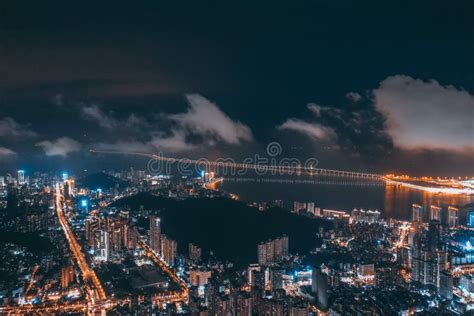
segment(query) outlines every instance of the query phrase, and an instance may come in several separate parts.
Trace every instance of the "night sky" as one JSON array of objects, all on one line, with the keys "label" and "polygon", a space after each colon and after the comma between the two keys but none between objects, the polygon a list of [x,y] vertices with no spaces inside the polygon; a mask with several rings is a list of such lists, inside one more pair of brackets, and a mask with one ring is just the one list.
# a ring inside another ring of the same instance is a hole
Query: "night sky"
[{"label": "night sky", "polygon": [[238,159],[264,151],[269,141],[281,142],[286,157],[317,157],[320,167],[377,172],[405,172],[422,175],[474,176],[474,149],[474,6],[471,1],[333,1],[291,2],[261,2],[240,6],[227,2],[180,2],[146,1],[128,6],[86,4],[2,3],[0,11],[0,170],[96,169],[128,166],[145,167],[143,161],[131,158],[97,157],[89,153],[90,148],[162,152],[168,156],[200,158],[234,157]]}]

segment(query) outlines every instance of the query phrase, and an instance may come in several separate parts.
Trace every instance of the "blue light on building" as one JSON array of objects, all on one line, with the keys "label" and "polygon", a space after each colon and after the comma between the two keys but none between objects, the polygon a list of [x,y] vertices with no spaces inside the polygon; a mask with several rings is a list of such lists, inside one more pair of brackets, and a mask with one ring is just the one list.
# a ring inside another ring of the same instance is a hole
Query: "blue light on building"
[{"label": "blue light on building", "polygon": [[86,198],[84,197],[79,200],[78,207],[81,213],[87,213],[89,210],[89,200]]},{"label": "blue light on building", "polygon": [[467,226],[470,227],[474,227],[474,210],[470,210],[469,212],[468,210],[467,222]]},{"label": "blue light on building", "polygon": [[63,171],[62,176],[63,181],[66,181],[68,178],[68,173],[64,172]]},{"label": "blue light on building", "polygon": [[23,170],[18,170],[17,174],[18,178],[18,182],[20,185],[25,184],[25,171]]}]

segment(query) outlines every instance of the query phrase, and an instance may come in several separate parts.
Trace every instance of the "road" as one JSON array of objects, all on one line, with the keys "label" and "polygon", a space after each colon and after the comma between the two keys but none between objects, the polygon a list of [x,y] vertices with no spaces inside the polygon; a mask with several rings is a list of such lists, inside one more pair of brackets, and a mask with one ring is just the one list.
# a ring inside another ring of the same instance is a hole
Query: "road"
[{"label": "road", "polygon": [[34,283],[34,279],[36,274],[40,267],[39,265],[35,265],[32,270],[30,277],[29,283],[24,292],[24,294],[25,298],[31,289]]},{"label": "road", "polygon": [[[64,211],[64,198],[62,193],[60,184],[57,183],[55,193],[55,204],[58,220],[67,240],[69,247],[80,270],[87,292],[86,300],[83,302],[77,302],[68,304],[32,305],[10,306],[0,307],[0,315],[9,315],[40,314],[70,313],[74,312],[88,314],[92,315],[96,312],[102,312],[105,316],[105,311],[109,310],[118,305],[127,302],[126,300],[122,301],[107,297],[100,281],[95,272],[88,264],[80,246],[69,224]],[[175,272],[171,270],[161,258],[143,241],[139,241],[139,246],[143,248],[147,256],[151,259],[180,287],[180,291],[168,291],[154,296],[153,299],[156,303],[162,304],[176,303],[180,302],[184,303],[188,302],[189,296],[189,291],[185,282],[179,278]]]},{"label": "road", "polygon": [[405,240],[408,234],[410,229],[411,229],[411,225],[409,223],[405,222],[406,223],[402,223],[402,224],[399,229],[400,229],[400,233],[399,238],[394,247],[395,248],[399,248],[404,246],[405,244]]},{"label": "road", "polygon": [[0,314],[4,315],[16,315],[36,313],[41,314],[80,312],[84,312],[89,314],[95,311],[104,311],[113,308],[118,302],[107,298],[106,294],[94,270],[88,264],[80,246],[72,230],[69,225],[68,221],[64,212],[63,195],[61,191],[61,186],[57,182],[55,193],[55,202],[56,214],[61,227],[64,233],[70,249],[79,268],[87,291],[87,297],[85,302],[78,302],[70,304],[34,305],[28,305],[0,307]]},{"label": "road", "polygon": [[73,232],[70,227],[64,212],[63,197],[59,182],[56,186],[56,193],[55,197],[56,205],[56,211],[59,222],[63,230],[71,251],[81,272],[82,277],[88,291],[88,298],[91,304],[95,304],[96,302],[103,301],[107,299],[105,292],[95,272],[88,264],[80,246]]},{"label": "road", "polygon": [[189,290],[185,282],[179,278],[177,274],[171,269],[168,266],[145,242],[139,240],[138,245],[144,249],[146,255],[166,273],[175,283],[179,285],[181,291],[169,291],[162,294],[154,297],[155,301],[166,303],[171,303],[182,302],[187,303],[189,298]]}]

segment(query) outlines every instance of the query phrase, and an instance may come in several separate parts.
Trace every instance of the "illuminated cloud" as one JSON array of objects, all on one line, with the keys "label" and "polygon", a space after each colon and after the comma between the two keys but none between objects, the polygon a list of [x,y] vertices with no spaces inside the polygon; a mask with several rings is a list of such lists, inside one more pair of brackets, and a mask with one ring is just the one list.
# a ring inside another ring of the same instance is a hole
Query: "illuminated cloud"
[{"label": "illuminated cloud", "polygon": [[376,109],[385,115],[387,119],[387,130],[396,145],[402,148],[413,149],[437,149],[460,150],[468,148],[474,148],[474,96],[468,92],[450,85],[444,86],[434,80],[425,81],[402,75],[395,75],[387,78],[381,82],[379,87],[373,91]]},{"label": "illuminated cloud", "polygon": [[13,119],[9,117],[6,117],[0,120],[0,137],[11,137],[15,138],[32,137],[38,135],[27,126],[18,123]]},{"label": "illuminated cloud", "polygon": [[111,129],[115,128],[119,126],[119,122],[116,119],[105,113],[97,106],[97,105],[93,104],[91,105],[82,107],[81,111],[86,118],[96,122],[102,127],[107,129]]},{"label": "illuminated cloud", "polygon": [[335,138],[335,134],[333,129],[323,126],[317,123],[309,123],[295,118],[291,118],[282,124],[283,125],[278,126],[278,129],[283,130],[292,130],[306,135],[314,139],[321,140],[329,140]]},{"label": "illuminated cloud", "polygon": [[62,137],[52,141],[47,140],[38,143],[35,145],[41,147],[47,156],[58,156],[65,157],[70,153],[79,151],[81,149],[82,145],[78,142],[68,137]]},{"label": "illuminated cloud", "polygon": [[253,141],[253,136],[249,127],[238,121],[234,121],[227,115],[219,109],[217,105],[199,94],[187,94],[186,98],[190,106],[187,112],[178,114],[170,115],[169,118],[177,123],[180,128],[187,131],[205,138],[211,138],[232,145],[237,145],[244,141]]},{"label": "illuminated cloud", "polygon": [[125,120],[117,120],[112,115],[104,113],[97,105],[83,107],[82,111],[88,118],[98,122],[100,126],[110,129],[127,126],[145,127],[146,135],[142,135],[136,139],[121,139],[113,143],[96,143],[94,148],[122,151],[163,152],[184,152],[194,150],[202,146],[212,147],[219,143],[231,145],[236,145],[253,140],[253,135],[249,127],[238,121],[233,120],[218,108],[218,106],[202,96],[197,94],[190,94],[185,96],[189,106],[186,112],[174,114],[162,114],[154,117],[159,117],[160,124],[151,124],[133,113]]},{"label": "illuminated cloud", "polygon": [[16,155],[16,152],[8,148],[4,147],[0,147],[0,158],[2,158],[10,156]]}]

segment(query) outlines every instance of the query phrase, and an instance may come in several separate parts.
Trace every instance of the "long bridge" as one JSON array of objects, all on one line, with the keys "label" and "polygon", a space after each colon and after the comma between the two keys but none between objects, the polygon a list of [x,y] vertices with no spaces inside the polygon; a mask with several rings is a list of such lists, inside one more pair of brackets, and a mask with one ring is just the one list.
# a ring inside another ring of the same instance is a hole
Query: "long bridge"
[{"label": "long bridge", "polygon": [[[404,187],[436,194],[440,193],[447,194],[457,194],[474,195],[474,179],[462,181],[454,178],[448,179],[428,178],[424,177],[420,178],[407,176],[385,175],[373,173],[351,171],[321,168],[306,163],[303,165],[295,161],[282,159],[279,163],[267,164],[243,163],[234,162],[231,158],[213,160],[180,158],[168,157],[158,154],[130,151],[91,150],[92,153],[102,154],[129,155],[141,156],[150,158],[149,167],[151,162],[155,161],[170,164],[199,165],[220,170],[224,170],[226,174],[230,168],[232,175],[239,174],[238,170],[253,170],[259,173],[274,175],[307,175],[313,177],[322,176],[343,178],[355,180],[353,181],[340,181],[344,184],[354,185],[356,181],[361,180],[365,183],[375,183],[380,184],[384,183]],[[323,184],[341,184],[334,181],[323,181],[315,180],[308,183]]]},{"label": "long bridge", "polygon": [[266,164],[244,163],[238,163],[233,161],[229,158],[225,159],[210,160],[204,159],[194,159],[167,157],[160,155],[142,152],[117,151],[105,150],[90,150],[90,152],[100,154],[128,155],[141,156],[149,158],[155,161],[159,161],[171,164],[177,163],[193,165],[202,165],[208,167],[236,170],[253,170],[259,172],[268,172],[273,175],[300,175],[304,174],[314,176],[325,176],[346,177],[382,181],[386,178],[384,175],[379,174],[359,172],[340,170],[320,168],[313,167],[312,165],[306,165],[306,166],[289,161],[283,161],[278,164]]}]

